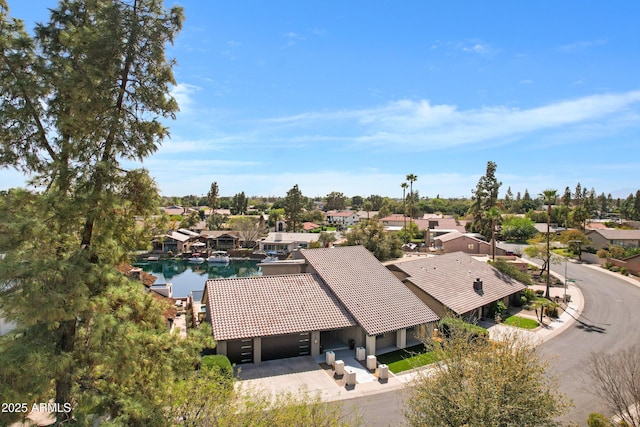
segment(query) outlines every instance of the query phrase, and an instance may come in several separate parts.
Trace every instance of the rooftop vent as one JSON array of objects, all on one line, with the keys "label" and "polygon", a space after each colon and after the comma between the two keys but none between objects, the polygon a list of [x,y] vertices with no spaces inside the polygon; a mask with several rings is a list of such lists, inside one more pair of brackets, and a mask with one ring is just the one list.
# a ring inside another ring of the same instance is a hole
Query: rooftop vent
[{"label": "rooftop vent", "polygon": [[483,289],[483,282],[479,279],[481,278],[477,278],[473,283],[473,289],[476,291],[482,291]]}]

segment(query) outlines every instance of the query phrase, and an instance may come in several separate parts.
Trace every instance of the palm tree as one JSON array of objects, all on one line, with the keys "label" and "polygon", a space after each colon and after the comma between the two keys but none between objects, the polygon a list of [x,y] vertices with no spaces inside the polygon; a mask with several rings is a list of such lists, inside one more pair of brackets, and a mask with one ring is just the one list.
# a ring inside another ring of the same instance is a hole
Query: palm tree
[{"label": "palm tree", "polygon": [[410,241],[412,240],[413,236],[412,219],[413,221],[413,210],[414,196],[412,188],[413,183],[419,178],[415,175],[413,174],[409,174],[406,176],[406,180],[409,181],[410,185]]},{"label": "palm tree", "polygon": [[547,189],[540,194],[547,205],[547,234],[546,238],[547,248],[547,266],[546,289],[545,298],[550,299],[550,266],[551,262],[550,245],[550,229],[551,209],[551,205],[556,202],[557,194],[557,190],[553,189]]},{"label": "palm tree", "polygon": [[408,243],[406,241],[406,234],[407,230],[406,225],[406,189],[407,189],[409,185],[405,182],[401,183],[401,187],[403,190],[403,209],[404,229],[404,238],[403,236],[404,243]]}]

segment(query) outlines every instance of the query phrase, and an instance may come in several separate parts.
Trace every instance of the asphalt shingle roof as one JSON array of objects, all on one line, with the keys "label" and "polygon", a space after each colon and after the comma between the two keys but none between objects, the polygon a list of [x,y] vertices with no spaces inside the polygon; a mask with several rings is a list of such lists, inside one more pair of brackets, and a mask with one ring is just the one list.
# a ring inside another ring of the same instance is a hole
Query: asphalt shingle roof
[{"label": "asphalt shingle roof", "polygon": [[311,331],[338,329],[357,325],[355,321],[341,305],[316,275],[310,274],[293,274],[289,275],[263,276],[237,278],[215,279],[206,281],[205,290],[208,299],[207,308],[211,319],[213,335],[216,340],[226,340],[277,335]]},{"label": "asphalt shingle roof", "polygon": [[[395,264],[392,266],[408,275],[406,279],[456,313],[460,315],[510,295],[525,288],[525,285],[501,273],[485,262],[479,261],[462,252],[455,252],[448,254]],[[473,287],[474,282],[478,277],[483,283],[483,292],[476,292]]]},{"label": "asphalt shingle roof", "polygon": [[318,274],[348,311],[370,336],[440,320],[438,316],[385,267],[365,248],[361,246],[327,248],[302,250],[301,254]]}]

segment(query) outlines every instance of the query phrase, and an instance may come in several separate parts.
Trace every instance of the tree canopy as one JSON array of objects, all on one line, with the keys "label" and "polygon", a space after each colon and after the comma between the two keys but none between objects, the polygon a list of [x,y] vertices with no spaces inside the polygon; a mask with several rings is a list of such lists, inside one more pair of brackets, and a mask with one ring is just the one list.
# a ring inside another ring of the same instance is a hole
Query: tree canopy
[{"label": "tree canopy", "polygon": [[[159,198],[155,183],[144,170],[127,170],[122,167],[122,160],[142,160],[154,152],[169,132],[162,121],[173,116],[179,107],[168,88],[175,83],[172,71],[173,62],[164,56],[165,45],[172,42],[182,24],[182,8],[165,9],[160,2],[149,0],[121,1],[62,1],[51,12],[48,23],[36,25],[33,38],[24,28],[22,22],[10,17],[6,3],[0,0],[0,56],[0,166],[17,169],[29,176],[39,191],[16,190],[6,193],[0,202],[0,252],[6,253],[0,269],[0,310],[19,325],[13,337],[3,337],[0,355],[5,381],[12,381],[16,388],[0,387],[0,398],[29,402],[54,400],[61,406],[72,402],[77,416],[104,411],[130,425],[151,425],[159,403],[144,390],[160,389],[164,376],[155,357],[172,347],[174,340],[158,322],[158,312],[137,283],[135,289],[115,269],[143,241],[150,242],[148,229],[137,227],[136,219],[155,215]],[[197,352],[197,345],[189,350],[181,346],[186,364]],[[69,419],[71,413],[57,413],[59,423]],[[164,367],[171,376],[174,364]],[[179,345],[190,345],[188,339]]]},{"label": "tree canopy", "polygon": [[434,365],[432,369],[419,375],[410,390],[404,414],[409,426],[457,427],[462,426],[476,427],[491,426],[556,426],[555,417],[561,415],[567,407],[567,398],[557,393],[557,379],[548,372],[548,365],[539,358],[535,347],[515,334],[502,336],[499,342],[470,338],[470,332],[462,328],[453,328],[449,333],[449,338],[442,343],[441,362]]},{"label": "tree canopy", "polygon": [[378,260],[382,261],[402,257],[402,243],[399,236],[394,233],[386,233],[384,226],[380,221],[372,219],[365,222],[359,223],[353,227],[346,236],[346,244],[350,246],[357,245],[362,245],[368,249]]}]

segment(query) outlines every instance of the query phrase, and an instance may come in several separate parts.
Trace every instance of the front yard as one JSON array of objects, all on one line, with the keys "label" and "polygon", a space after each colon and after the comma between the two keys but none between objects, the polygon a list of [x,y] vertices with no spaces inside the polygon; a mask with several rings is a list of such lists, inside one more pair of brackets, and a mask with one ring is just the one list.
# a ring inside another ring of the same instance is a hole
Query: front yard
[{"label": "front yard", "polygon": [[390,371],[396,374],[405,371],[430,364],[440,360],[439,350],[425,351],[428,349],[422,344],[388,353],[378,356],[377,361],[380,363],[388,365]]},{"label": "front yard", "polygon": [[540,325],[537,321],[529,318],[521,317],[516,315],[512,315],[503,319],[503,324],[518,327],[525,329],[535,329]]}]

